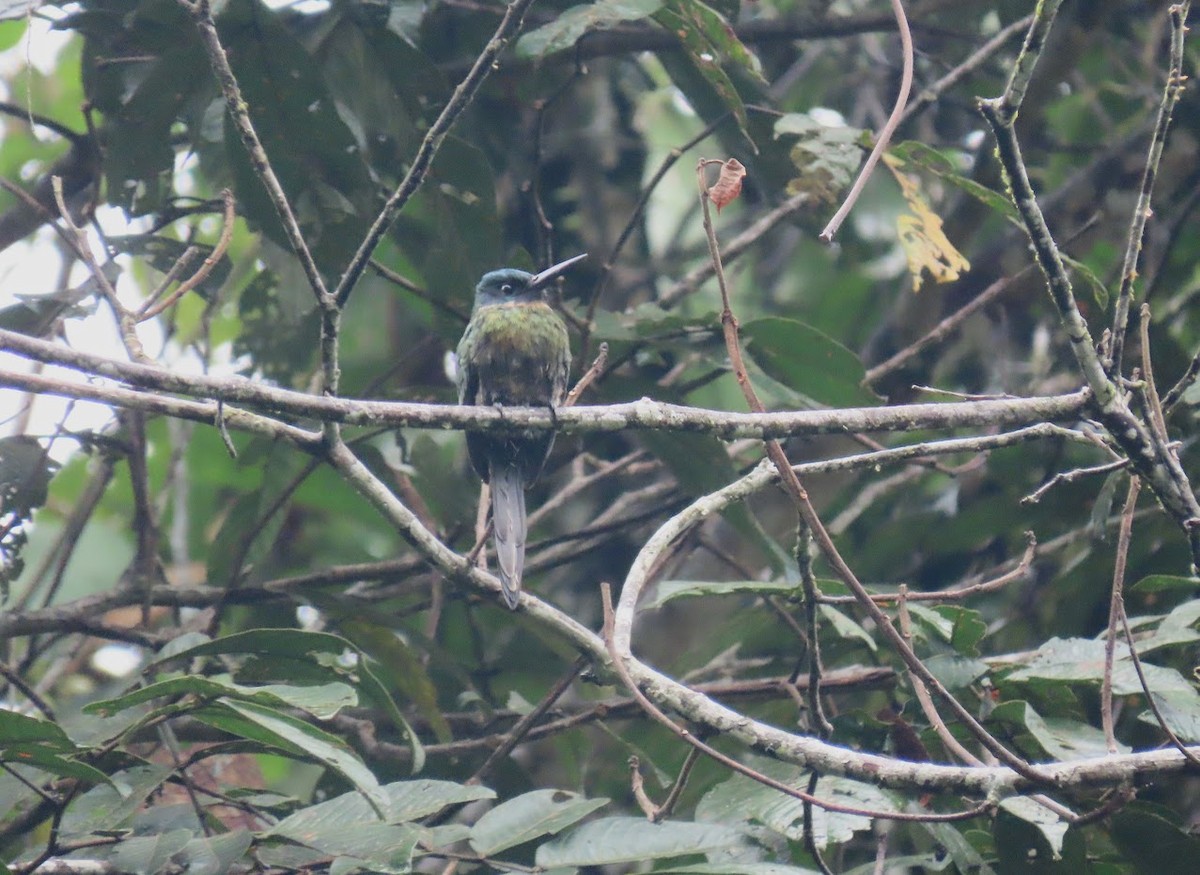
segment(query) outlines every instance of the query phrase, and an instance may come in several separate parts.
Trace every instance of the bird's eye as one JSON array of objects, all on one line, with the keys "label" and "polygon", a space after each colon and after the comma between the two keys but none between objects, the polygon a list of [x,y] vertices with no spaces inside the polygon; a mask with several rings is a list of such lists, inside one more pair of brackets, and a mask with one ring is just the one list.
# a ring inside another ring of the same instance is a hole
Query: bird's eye
[{"label": "bird's eye", "polygon": [[514,290],[513,284],[506,283],[501,286],[501,292],[506,295],[512,294]]}]

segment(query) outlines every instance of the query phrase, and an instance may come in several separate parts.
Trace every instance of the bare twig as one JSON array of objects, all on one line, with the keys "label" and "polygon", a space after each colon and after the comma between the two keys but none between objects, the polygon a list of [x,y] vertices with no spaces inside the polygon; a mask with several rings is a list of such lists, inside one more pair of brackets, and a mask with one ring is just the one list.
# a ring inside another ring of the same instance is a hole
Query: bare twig
[{"label": "bare twig", "polygon": [[503,17],[492,36],[423,138],[404,177],[379,213],[341,277],[332,296],[339,306],[344,306],[376,247],[396,217],[422,185],[434,158],[452,127],[470,104],[484,81],[497,66],[497,57],[520,28],[525,14],[534,0],[514,0],[507,7]]},{"label": "bare twig", "polygon": [[[1109,752],[1116,753],[1118,749],[1114,731],[1112,676],[1118,624],[1123,610],[1123,589],[1134,511],[1141,483],[1140,478],[1133,476],[1130,480],[1125,503],[1122,511],[1115,556],[1107,635],[1106,634],[1104,667],[1100,691],[1101,702],[1100,706],[1102,727]],[[1129,647],[1133,650],[1133,641],[1129,640]]]},{"label": "bare twig", "polygon": [[216,245],[197,270],[187,279],[180,283],[173,293],[157,304],[153,304],[155,297],[150,297],[136,315],[137,321],[144,321],[160,314],[171,307],[188,292],[199,286],[207,277],[225,254],[232,238],[235,215],[235,205],[232,193],[228,188],[221,191],[223,207],[221,232]]},{"label": "bare twig", "polygon": [[601,343],[596,357],[589,369],[582,375],[575,385],[568,393],[561,407],[573,407],[580,396],[599,378],[607,364],[608,352],[608,343]]},{"label": "bare twig", "polygon": [[937,101],[945,92],[956,85],[972,72],[980,67],[1008,43],[1014,35],[1028,28],[1034,19],[1031,15],[1015,21],[1004,27],[963,61],[933,83],[920,91],[906,107],[901,117],[901,123],[908,121],[920,112]]},{"label": "bare twig", "polygon": [[912,83],[914,63],[912,37],[901,0],[891,0],[892,9],[897,23],[901,43],[903,64],[900,85],[892,112],[875,137],[875,144],[844,201],[819,236],[822,241],[830,243],[857,200],[883,152],[889,144],[893,133],[902,120]]},{"label": "bare twig", "polygon": [[1182,70],[1187,17],[1191,0],[1172,4],[1169,10],[1172,28],[1169,70],[1141,181],[1138,198],[1131,218],[1121,272],[1121,282],[1114,309],[1112,332],[1111,354],[1108,361],[1109,371],[1114,377],[1121,373],[1122,356],[1133,292],[1133,285],[1137,277],[1143,249],[1147,221],[1153,213],[1151,203],[1158,170],[1174,109],[1183,91],[1186,78]]}]

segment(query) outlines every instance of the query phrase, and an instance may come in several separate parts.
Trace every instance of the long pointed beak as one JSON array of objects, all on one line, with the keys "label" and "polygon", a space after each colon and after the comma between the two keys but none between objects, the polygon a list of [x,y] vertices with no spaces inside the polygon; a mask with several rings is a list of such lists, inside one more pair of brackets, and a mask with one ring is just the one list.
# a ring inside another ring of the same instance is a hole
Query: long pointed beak
[{"label": "long pointed beak", "polygon": [[533,276],[529,283],[529,288],[534,289],[542,288],[554,279],[579,262],[587,258],[587,252],[573,257],[558,263],[544,270]]}]

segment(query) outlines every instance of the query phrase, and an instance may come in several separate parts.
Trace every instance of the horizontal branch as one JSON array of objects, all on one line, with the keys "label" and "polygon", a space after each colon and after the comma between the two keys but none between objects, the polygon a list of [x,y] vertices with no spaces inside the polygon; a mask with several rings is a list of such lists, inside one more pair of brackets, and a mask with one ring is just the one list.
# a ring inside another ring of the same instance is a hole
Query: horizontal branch
[{"label": "horizontal branch", "polygon": [[[648,398],[607,406],[565,408],[552,412],[545,408],[495,408],[326,397],[269,386],[249,378],[180,374],[165,368],[105,358],[0,329],[0,349],[40,362],[112,379],[143,389],[198,397],[316,421],[385,428],[409,427],[490,431],[536,428],[574,433],[656,430],[708,433],[725,439],[786,437],[798,435],[885,432],[989,426],[1006,427],[1079,418],[1089,398],[1085,392],[1051,396],[860,408],[752,413],[720,411],[659,402]],[[0,370],[0,386],[96,400],[95,387],[42,376],[35,382],[28,376]],[[136,393],[123,392],[108,401],[115,405],[212,421],[213,413],[189,407],[186,414],[174,414],[154,395],[141,404]],[[230,414],[227,409],[227,425],[237,427]],[[304,431],[294,437],[311,438]]]}]

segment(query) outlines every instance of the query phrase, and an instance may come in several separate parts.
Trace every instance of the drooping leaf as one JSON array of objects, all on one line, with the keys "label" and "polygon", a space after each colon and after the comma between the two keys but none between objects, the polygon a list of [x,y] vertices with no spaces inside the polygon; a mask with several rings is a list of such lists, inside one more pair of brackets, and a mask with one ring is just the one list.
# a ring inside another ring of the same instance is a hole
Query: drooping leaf
[{"label": "drooping leaf", "polygon": [[1194,594],[1200,587],[1200,578],[1168,575],[1154,574],[1143,578],[1128,588],[1127,591],[1141,595],[1147,595],[1151,593],[1185,591]]},{"label": "drooping leaf", "polygon": [[916,141],[906,141],[891,146],[888,150],[889,155],[905,164],[912,164],[961,190],[1014,224],[1020,224],[1020,216],[1011,199],[1001,193],[988,188],[967,176],[963,175],[949,158],[926,144]]},{"label": "drooping leaf", "polygon": [[713,123],[726,113],[732,113],[737,122],[741,143],[752,153],[757,153],[757,147],[746,132],[748,123],[744,101],[729,73],[736,68],[749,81],[761,81],[761,70],[757,59],[740,41],[726,20],[712,8],[697,0],[668,0],[654,15],[655,20],[678,38],[681,51],[659,53],[659,59],[676,85],[687,97],[701,117]]},{"label": "drooping leaf", "polygon": [[507,800],[484,814],[471,829],[470,846],[481,856],[489,857],[543,836],[556,834],[607,804],[610,800],[603,798],[591,799],[568,791],[546,789],[529,792]]},{"label": "drooping leaf", "polygon": [[331,769],[355,786],[378,812],[383,810],[386,800],[374,775],[346,745],[342,739],[283,712],[248,701],[222,700],[191,712],[196,719],[239,736],[275,747],[289,754],[306,757]]},{"label": "drooping leaf", "polygon": [[[1032,800],[1013,797],[1002,802],[993,824],[993,834],[999,858],[1001,872],[1021,871],[1041,873],[1061,873],[1065,875],[1087,870],[1086,846],[1079,831],[1070,831],[1067,824]],[[1042,809],[1042,814],[1034,809]]]},{"label": "drooping leaf", "polygon": [[720,172],[717,180],[708,190],[708,195],[719,212],[741,194],[743,180],[746,175],[746,168],[741,162],[734,158],[730,158],[721,165]]},{"label": "drooping leaf", "polygon": [[342,631],[365,652],[378,661],[406,698],[414,704],[429,723],[440,742],[448,742],[454,737],[437,700],[437,692],[425,666],[411,647],[393,631],[381,625],[361,620],[342,619],[339,625]]},{"label": "drooping leaf", "polygon": [[1200,858],[1200,840],[1184,831],[1177,822],[1177,817],[1155,805],[1138,801],[1113,815],[1110,835],[1113,842],[1138,872],[1152,872],[1158,875],[1189,875],[1194,869],[1195,860]]},{"label": "drooping leaf", "polygon": [[927,272],[934,282],[943,283],[955,281],[970,268],[969,262],[953,245],[944,232],[942,219],[932,210],[914,178],[903,172],[903,163],[892,154],[884,153],[883,162],[892,172],[908,205],[909,212],[897,217],[897,228],[900,242],[906,254],[914,292],[919,291]]},{"label": "drooping leaf", "polygon": [[[424,765],[424,750],[416,734],[385,687],[369,666],[367,656],[347,639],[330,633],[291,629],[255,629],[199,643],[194,646],[170,653],[169,659],[180,659],[223,654],[259,654],[276,659],[288,657],[325,668],[332,678],[350,683],[387,711],[389,717],[406,735],[413,752],[413,772],[419,771]],[[341,666],[338,661],[348,651],[356,657],[352,668]]]},{"label": "drooping leaf", "polygon": [[539,867],[566,866],[597,866],[632,862],[636,863],[728,849],[743,842],[742,832],[722,824],[670,821],[653,824],[641,818],[613,817],[592,821],[538,848],[534,859]]},{"label": "drooping leaf", "polygon": [[675,599],[708,596],[725,596],[749,593],[759,595],[793,596],[799,591],[794,583],[786,581],[719,581],[667,580],[656,583],[654,596],[642,603],[643,610],[656,609]]},{"label": "drooping leaf", "polygon": [[572,47],[583,36],[590,31],[601,30],[620,23],[641,20],[653,14],[663,6],[663,0],[598,0],[598,2],[574,6],[561,13],[548,23],[521,36],[516,45],[516,53],[523,57],[543,57]]},{"label": "drooping leaf", "polygon": [[865,369],[857,356],[844,346],[806,323],[783,317],[765,317],[747,322],[741,329],[749,355],[770,377],[818,404],[836,407],[876,405],[880,400],[862,385]]},{"label": "drooping leaf", "polygon": [[[725,824],[741,822],[758,823],[793,841],[802,840],[803,802],[742,775],[734,775],[708,791],[697,805],[696,820],[704,823]],[[895,803],[885,792],[874,786],[844,778],[828,777],[818,783],[817,796],[861,809],[894,810]],[[855,832],[870,829],[872,820],[863,816],[830,811],[814,806],[813,815],[814,840],[819,848],[849,840]],[[798,766],[754,758],[752,766],[777,780],[804,790],[809,775]]]},{"label": "drooping leaf", "polygon": [[234,683],[228,676],[203,677],[199,676],[183,676],[141,686],[122,697],[92,703],[85,707],[85,712],[107,716],[156,698],[194,695],[201,701],[225,697],[271,706],[300,708],[322,719],[333,718],[342,708],[355,705],[358,701],[353,688],[342,682],[308,686],[269,684],[258,686],[247,686]]}]

